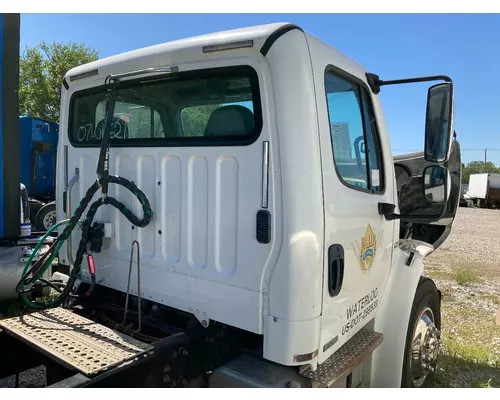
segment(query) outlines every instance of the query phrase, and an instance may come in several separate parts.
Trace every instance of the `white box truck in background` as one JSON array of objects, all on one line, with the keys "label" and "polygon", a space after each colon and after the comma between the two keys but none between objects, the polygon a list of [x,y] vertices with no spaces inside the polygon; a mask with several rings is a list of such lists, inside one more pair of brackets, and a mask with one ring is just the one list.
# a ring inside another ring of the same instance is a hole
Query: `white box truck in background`
[{"label": "white box truck in background", "polygon": [[469,183],[467,194],[468,199],[474,201],[478,207],[484,207],[491,208],[500,206],[500,174],[496,173],[483,173],[479,174],[470,174]]}]

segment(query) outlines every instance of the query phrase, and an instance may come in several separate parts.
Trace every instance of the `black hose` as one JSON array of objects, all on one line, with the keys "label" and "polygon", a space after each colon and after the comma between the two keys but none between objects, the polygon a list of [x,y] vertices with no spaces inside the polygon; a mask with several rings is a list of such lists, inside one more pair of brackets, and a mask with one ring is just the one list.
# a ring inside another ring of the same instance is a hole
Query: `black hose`
[{"label": "black hose", "polygon": [[[110,175],[105,179],[110,183],[118,184],[130,190],[136,197],[141,204],[143,211],[143,217],[140,219],[131,212],[123,203],[112,197],[101,198],[92,203],[85,219],[82,224],[82,235],[76,255],[74,265],[67,283],[63,291],[53,300],[49,303],[33,302],[39,309],[56,307],[62,304],[64,300],[68,298],[79,273],[81,268],[83,257],[86,252],[86,246],[89,239],[89,230],[96,212],[100,206],[110,204],[116,208],[134,225],[140,227],[145,227],[152,221],[152,212],[149,201],[143,192],[133,183],[125,178]],[[46,253],[44,259],[49,258],[48,254],[51,250],[56,248],[59,243],[66,240],[76,226],[82,215],[95,194],[101,186],[97,180],[89,189],[62,233]],[[43,268],[43,260],[39,259],[31,269],[34,270]],[[18,285],[18,291],[21,284],[25,285],[32,282],[25,275]],[[34,274],[35,279],[40,279]]]},{"label": "black hose", "polygon": [[[98,190],[102,188],[102,197],[91,204],[90,208],[82,225],[82,233],[75,259],[74,265],[66,285],[56,298],[46,303],[32,302],[31,307],[40,309],[58,307],[67,299],[74,296],[71,292],[80,271],[83,258],[89,238],[89,231],[96,212],[100,206],[109,204],[117,208],[134,226],[145,227],[152,221],[152,211],[149,201],[144,193],[132,182],[122,177],[109,175],[110,132],[113,118],[115,101],[112,95],[108,94],[105,129],[102,136],[97,171],[98,178],[88,190],[63,231],[54,242],[47,252],[23,275],[16,288],[17,293],[21,293],[25,286],[41,280],[41,276],[47,268],[47,263],[51,261],[55,253],[69,237],[82,217],[83,213]],[[140,219],[122,203],[115,198],[107,196],[109,183],[113,183],[123,186],[133,193],[142,206],[144,216]],[[106,78],[106,85],[110,84]]]}]

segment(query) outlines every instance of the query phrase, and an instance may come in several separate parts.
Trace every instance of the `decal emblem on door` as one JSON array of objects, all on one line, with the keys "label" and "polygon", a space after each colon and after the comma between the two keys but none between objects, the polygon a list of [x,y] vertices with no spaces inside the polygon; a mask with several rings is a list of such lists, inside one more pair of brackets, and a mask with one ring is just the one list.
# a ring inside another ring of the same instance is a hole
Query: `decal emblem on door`
[{"label": "decal emblem on door", "polygon": [[376,236],[373,231],[370,225],[368,225],[366,230],[365,235],[361,240],[360,259],[361,269],[363,273],[367,273],[372,267],[374,261],[376,250]]}]

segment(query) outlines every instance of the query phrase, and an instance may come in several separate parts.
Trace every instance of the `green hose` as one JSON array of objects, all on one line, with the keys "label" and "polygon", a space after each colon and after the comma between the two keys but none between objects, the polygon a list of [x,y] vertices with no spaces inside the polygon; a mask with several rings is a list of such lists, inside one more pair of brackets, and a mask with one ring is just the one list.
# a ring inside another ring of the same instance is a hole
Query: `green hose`
[{"label": "green hose", "polygon": [[[86,295],[72,296],[71,292],[80,273],[83,257],[87,251],[87,247],[90,243],[91,237],[90,229],[94,217],[99,207],[106,205],[111,205],[118,209],[126,218],[129,222],[138,227],[145,227],[151,222],[153,215],[149,201],[144,193],[132,182],[122,177],[109,175],[105,180],[109,183],[121,185],[131,191],[142,206],[143,212],[142,218],[138,217],[122,203],[113,197],[101,197],[92,203],[81,225],[82,234],[68,281],[63,290],[53,299],[46,303],[28,300],[25,295],[24,287],[39,282],[44,283],[41,277],[47,270],[64,243],[70,236],[74,229],[81,220],[83,213],[96,193],[102,186],[103,178],[96,180],[86,193],[69,221],[61,221],[50,229],[43,237],[26,264],[21,278],[16,287],[16,291],[28,307],[34,309],[43,309],[57,307],[63,304],[65,300],[71,296],[82,297]],[[34,257],[48,235],[62,224],[67,225],[46,253],[30,267]],[[34,276],[28,277],[31,273]]]},{"label": "green hose", "polygon": [[[55,230],[61,226],[66,224],[71,220],[67,219],[69,220],[64,220],[57,223],[48,230],[43,237],[42,237],[30,256],[24,267],[22,279],[23,280],[25,279],[25,275],[31,265],[33,259],[41,247],[44,243],[46,238]],[[42,276],[52,264],[52,262],[58,253],[65,241],[64,239],[57,247],[50,259],[40,271],[36,273],[33,278],[33,282]],[[23,293],[20,293],[20,296],[23,301],[28,307],[36,309],[41,309],[42,307],[36,304],[31,302]],[[23,290],[25,286],[21,284],[19,289]],[[49,305],[52,302],[48,302]]]}]

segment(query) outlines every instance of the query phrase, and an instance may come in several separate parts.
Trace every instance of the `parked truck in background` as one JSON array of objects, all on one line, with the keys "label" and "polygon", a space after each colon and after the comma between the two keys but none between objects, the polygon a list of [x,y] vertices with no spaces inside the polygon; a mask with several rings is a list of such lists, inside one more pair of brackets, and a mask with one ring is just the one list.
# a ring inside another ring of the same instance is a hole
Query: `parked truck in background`
[{"label": "parked truck in background", "polygon": [[467,195],[468,187],[468,183],[466,184],[462,184],[461,187],[460,206],[461,207],[470,207],[468,206],[472,203],[468,200]]},{"label": "parked truck in background", "polygon": [[[437,249],[451,230],[460,192],[460,147],[453,139],[453,83],[446,75],[386,81],[294,24],[271,24],[190,38],[117,55],[69,70],[62,83],[60,132],[57,156],[57,237],[42,260],[27,263],[15,290],[27,306],[23,316],[0,320],[1,378],[37,365],[46,365],[48,386],[59,387],[421,387],[436,369],[441,330],[440,293],[433,280],[423,277],[423,258]],[[410,156],[394,160],[379,93],[389,85],[439,81],[428,90],[423,152],[416,162]],[[38,300],[40,289],[50,287],[56,297]],[[53,260],[58,255],[58,273],[46,277]],[[185,119],[194,114],[198,117],[196,128]]]},{"label": "parked truck in background", "polygon": [[480,208],[496,208],[500,206],[500,173],[482,173],[478,174],[470,174],[469,181],[466,197],[466,199],[476,204]]},{"label": "parked truck in background", "polygon": [[52,227],[56,221],[55,191],[56,171],[56,158],[59,129],[58,124],[27,116],[22,116],[19,121],[20,143],[20,172],[21,182],[25,187],[29,197],[30,219],[33,229],[37,231],[46,231]]}]

